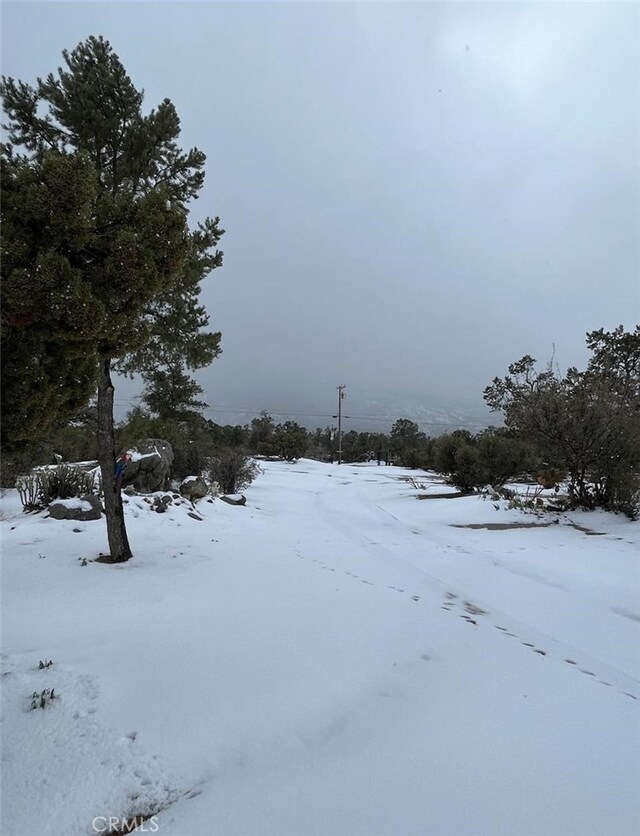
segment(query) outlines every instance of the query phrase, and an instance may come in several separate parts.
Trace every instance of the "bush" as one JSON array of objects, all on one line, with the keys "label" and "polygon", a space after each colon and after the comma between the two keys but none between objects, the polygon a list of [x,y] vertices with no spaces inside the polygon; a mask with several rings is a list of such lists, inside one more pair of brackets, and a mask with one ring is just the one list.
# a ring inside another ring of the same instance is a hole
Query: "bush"
[{"label": "bush", "polygon": [[533,462],[533,457],[529,448],[520,440],[508,437],[499,431],[489,430],[480,434],[476,437],[475,444],[479,457],[479,481],[483,484],[489,484],[495,487],[504,485],[507,480],[515,477],[532,466]]},{"label": "bush", "polygon": [[34,469],[28,475],[19,477],[16,481],[16,487],[19,493],[24,511],[41,510],[57,499],[66,499],[100,493],[100,485],[94,473],[71,464],[62,464],[55,467]]},{"label": "bush", "polygon": [[209,475],[212,482],[217,482],[223,494],[234,494],[250,485],[259,473],[260,469],[256,462],[247,455],[242,449],[234,448],[226,448],[219,451],[212,457]]},{"label": "bush", "polygon": [[472,493],[476,487],[480,487],[484,484],[481,470],[479,453],[474,446],[470,434],[460,431],[442,436],[436,440],[434,447],[434,463],[436,471],[445,474],[447,483],[456,486],[462,493]]},{"label": "bush", "polygon": [[608,488],[609,499],[608,500],[608,509],[612,511],[624,514],[632,520],[637,520],[640,516],[640,474],[622,470],[622,472],[611,479]]},{"label": "bush", "polygon": [[480,472],[478,451],[471,445],[463,441],[458,447],[455,453],[454,460],[454,470],[450,473],[447,481],[457,487],[463,493],[473,493],[476,487],[480,487],[483,483],[482,476]]},{"label": "bush", "polygon": [[431,465],[431,458],[425,445],[421,448],[407,448],[400,453],[399,462],[400,465],[409,469],[421,469],[428,470]]}]

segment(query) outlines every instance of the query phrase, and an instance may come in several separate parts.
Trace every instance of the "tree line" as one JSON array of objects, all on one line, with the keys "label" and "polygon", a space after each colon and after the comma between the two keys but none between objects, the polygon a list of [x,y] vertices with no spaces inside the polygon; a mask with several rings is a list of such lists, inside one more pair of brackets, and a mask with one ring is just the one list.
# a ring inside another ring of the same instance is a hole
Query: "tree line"
[{"label": "tree line", "polygon": [[[534,481],[548,488],[566,482],[568,493],[566,507],[601,508],[625,513],[633,519],[640,514],[640,326],[628,333],[621,326],[608,333],[602,329],[587,334],[587,345],[593,354],[583,373],[573,368],[562,374],[549,363],[537,371],[535,360],[528,355],[510,366],[506,377],[496,377],[483,394],[490,408],[505,419],[502,426],[491,426],[475,434],[461,428],[434,438],[421,431],[418,424],[406,418],[397,419],[389,433],[347,431],[341,438],[342,461],[346,463],[372,462],[438,473],[465,494],[490,486],[497,490],[510,480]],[[209,461],[227,450],[251,456],[295,461],[302,456],[326,462],[337,462],[338,439],[333,427],[308,429],[292,420],[277,423],[266,410],[244,425],[219,425],[201,415],[203,404],[194,404],[189,392],[168,386],[157,378],[146,385],[140,405],[129,412],[125,420],[114,427],[117,446],[122,451],[144,437],[167,438],[174,448],[174,478],[207,472]],[[60,426],[48,441],[49,457],[53,448],[68,460],[90,458],[96,453],[96,408],[84,411],[72,425]]]}]

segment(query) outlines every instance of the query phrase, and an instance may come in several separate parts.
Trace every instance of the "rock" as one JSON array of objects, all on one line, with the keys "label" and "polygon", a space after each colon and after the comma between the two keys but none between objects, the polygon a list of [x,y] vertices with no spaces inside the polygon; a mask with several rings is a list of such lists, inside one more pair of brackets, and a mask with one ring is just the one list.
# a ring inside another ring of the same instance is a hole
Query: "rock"
[{"label": "rock", "polygon": [[158,513],[164,513],[169,505],[172,504],[172,498],[168,493],[163,496],[158,496],[154,498],[153,503],[153,509]]},{"label": "rock", "polygon": [[196,514],[192,512],[188,512],[188,514],[187,515],[193,519],[200,521],[203,521],[203,518]]},{"label": "rock", "polygon": [[122,483],[123,489],[131,486],[137,491],[143,493],[150,493],[165,490],[170,486],[170,473],[174,455],[170,443],[161,439],[144,439],[138,441],[131,450],[132,458],[127,464],[123,474]]},{"label": "rock", "polygon": [[242,495],[234,495],[224,496],[220,496],[221,500],[229,504],[240,506],[246,505],[246,497]]},{"label": "rock", "polygon": [[61,520],[65,519],[70,520],[83,521],[96,520],[101,518],[102,510],[102,505],[99,497],[92,495],[86,495],[82,497],[63,500],[57,500],[50,504],[48,508],[51,518]]},{"label": "rock", "polygon": [[189,476],[184,479],[180,485],[180,493],[192,501],[203,498],[208,495],[208,487],[204,480],[199,476]]}]

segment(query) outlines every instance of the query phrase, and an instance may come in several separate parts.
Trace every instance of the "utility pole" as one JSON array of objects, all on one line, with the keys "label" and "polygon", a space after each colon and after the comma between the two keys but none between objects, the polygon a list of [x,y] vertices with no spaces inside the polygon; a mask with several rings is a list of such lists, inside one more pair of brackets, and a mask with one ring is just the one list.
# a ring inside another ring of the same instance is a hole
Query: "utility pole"
[{"label": "utility pole", "polygon": [[346,385],[340,385],[337,387],[338,391],[338,413],[337,417],[338,421],[338,464],[342,464],[342,430],[341,426],[342,414],[342,401],[345,397],[344,390]]}]

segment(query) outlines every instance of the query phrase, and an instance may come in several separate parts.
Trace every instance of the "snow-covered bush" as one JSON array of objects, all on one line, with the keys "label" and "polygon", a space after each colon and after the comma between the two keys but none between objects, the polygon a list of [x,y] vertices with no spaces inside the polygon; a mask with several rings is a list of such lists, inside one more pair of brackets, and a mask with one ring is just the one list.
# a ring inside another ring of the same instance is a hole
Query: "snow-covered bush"
[{"label": "snow-covered bush", "polygon": [[66,499],[100,493],[100,485],[93,471],[87,471],[82,468],[72,464],[61,464],[54,467],[36,468],[26,475],[19,477],[16,481],[16,486],[25,512],[43,509],[56,499]]}]

